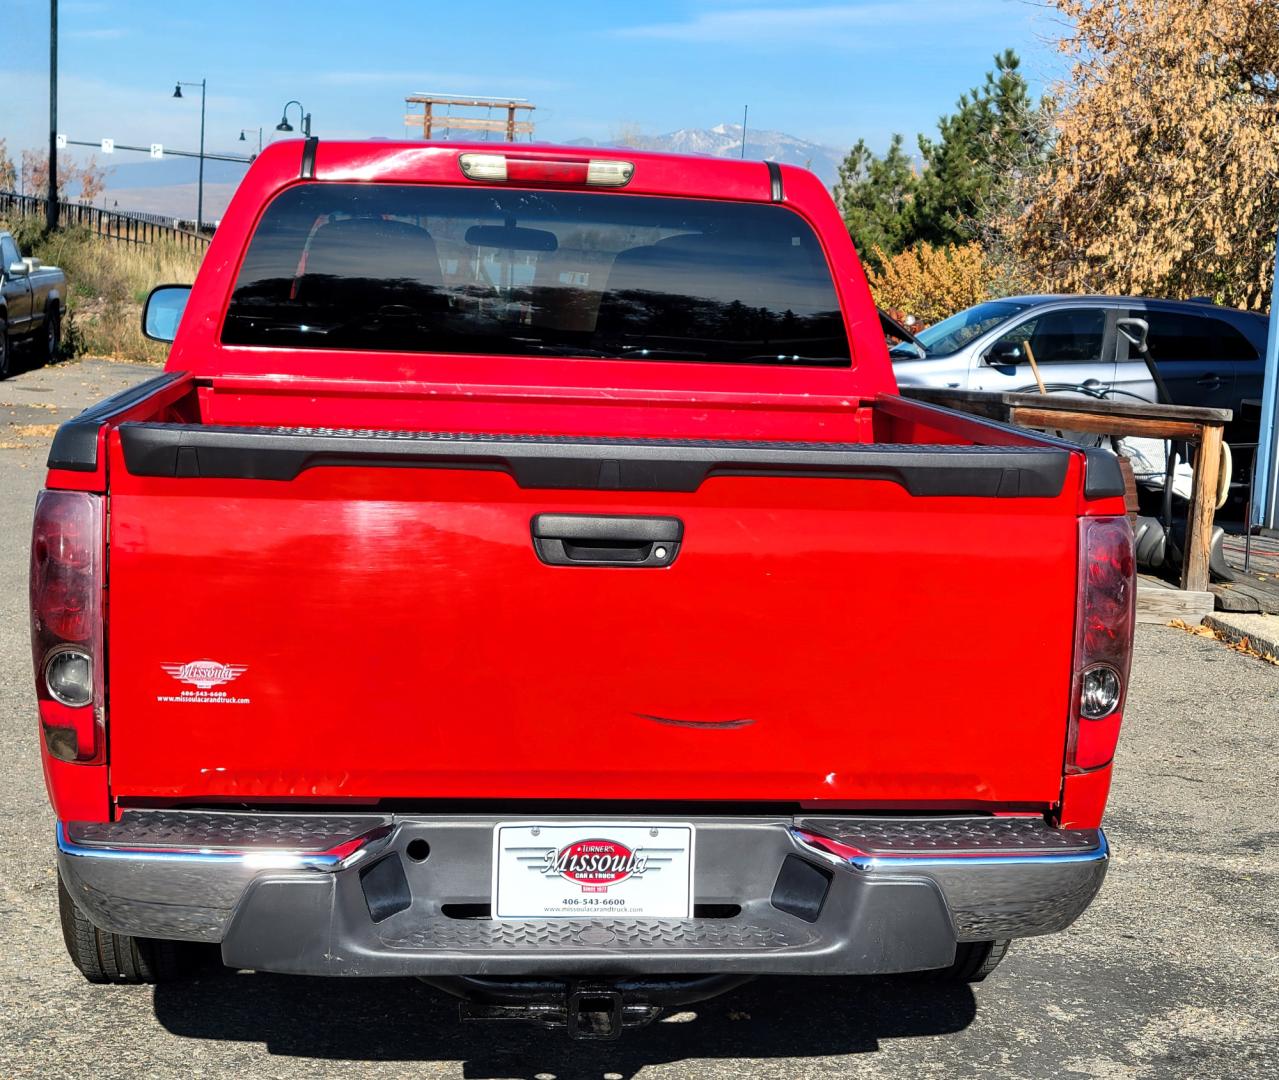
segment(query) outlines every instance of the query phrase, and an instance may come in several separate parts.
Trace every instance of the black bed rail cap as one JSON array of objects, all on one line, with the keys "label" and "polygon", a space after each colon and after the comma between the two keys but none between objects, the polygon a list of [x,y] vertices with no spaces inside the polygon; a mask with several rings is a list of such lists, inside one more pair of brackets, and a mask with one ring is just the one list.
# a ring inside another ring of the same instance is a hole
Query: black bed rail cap
[{"label": "black bed rail cap", "polygon": [[[895,400],[918,412],[962,417],[966,423],[1007,435],[1015,436],[1020,441],[1032,439],[1040,445],[1085,453],[1084,492],[1086,498],[1091,500],[1125,495],[1126,491],[1122,473],[1117,456],[1110,450],[1102,447],[1086,448],[1062,438],[1024,428],[977,413],[973,413],[928,399],[928,391],[943,393],[934,387],[903,387],[898,395],[881,395],[881,399]],[[966,393],[970,398],[998,400],[1001,396],[994,393],[954,392],[958,395]],[[914,396],[914,391],[921,391],[923,398]]]},{"label": "black bed rail cap", "polygon": [[1055,497],[1062,492],[1071,452],[1052,446],[940,446],[481,434],[341,429],[228,427],[134,422],[119,426],[126,466],[132,475],[161,477],[228,478],[288,481],[311,468],[341,466],[477,469],[507,472],[523,488],[693,492],[710,476],[751,475],[887,480],[920,497]]},{"label": "black bed rail cap", "polygon": [[47,468],[92,472],[97,468],[98,437],[101,430],[111,418],[127,410],[161,389],[185,377],[187,372],[168,371],[125,389],[101,401],[61,424],[55,434],[47,460]]},{"label": "black bed rail cap", "polygon": [[1086,448],[1084,492],[1086,499],[1098,499],[1110,497],[1123,497],[1126,492],[1124,478],[1118,457],[1107,448]]}]

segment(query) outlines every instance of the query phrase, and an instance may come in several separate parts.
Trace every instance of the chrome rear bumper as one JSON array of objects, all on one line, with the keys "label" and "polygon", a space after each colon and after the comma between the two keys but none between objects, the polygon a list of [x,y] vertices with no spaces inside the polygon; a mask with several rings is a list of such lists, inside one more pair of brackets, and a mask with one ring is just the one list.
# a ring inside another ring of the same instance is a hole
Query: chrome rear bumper
[{"label": "chrome rear bumper", "polygon": [[57,835],[59,866],[68,890],[92,921],[104,929],[137,936],[221,942],[225,960],[234,966],[295,973],[370,975],[631,975],[711,972],[845,974],[921,970],[949,965],[958,941],[1021,937],[1063,930],[1088,906],[1104,879],[1109,850],[1101,830],[1061,831],[1033,818],[698,817],[694,918],[652,920],[584,918],[515,922],[489,918],[493,816],[239,814],[214,812],[128,811],[117,823],[59,823]]}]

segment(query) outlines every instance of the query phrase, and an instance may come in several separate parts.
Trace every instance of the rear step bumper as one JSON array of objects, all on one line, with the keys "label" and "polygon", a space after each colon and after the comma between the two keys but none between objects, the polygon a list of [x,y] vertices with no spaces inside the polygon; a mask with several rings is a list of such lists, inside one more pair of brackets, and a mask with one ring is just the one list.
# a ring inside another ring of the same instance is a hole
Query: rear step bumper
[{"label": "rear step bumper", "polygon": [[92,921],[103,929],[130,935],[221,943],[223,958],[230,966],[299,974],[441,976],[469,975],[542,977],[768,973],[873,974],[940,968],[953,962],[956,942],[1037,935],[1065,929],[1088,907],[1104,879],[1109,850],[1101,830],[1059,831],[1034,818],[953,817],[891,818],[842,816],[698,818],[693,919],[567,919],[503,922],[489,918],[495,816],[312,815],[129,810],[117,823],[58,823],[59,868],[70,893]]}]

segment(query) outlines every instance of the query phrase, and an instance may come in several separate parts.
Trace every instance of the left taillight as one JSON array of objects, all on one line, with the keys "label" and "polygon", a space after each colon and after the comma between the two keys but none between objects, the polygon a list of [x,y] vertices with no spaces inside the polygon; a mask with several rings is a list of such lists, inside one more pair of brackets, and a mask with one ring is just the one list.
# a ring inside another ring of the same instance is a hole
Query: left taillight
[{"label": "left taillight", "polygon": [[88,763],[101,761],[104,755],[103,628],[104,544],[102,496],[80,492],[42,491],[37,498],[31,548],[30,591],[32,646],[37,696],[46,745],[50,753],[61,760]]},{"label": "left taillight", "polygon": [[1092,517],[1079,520],[1078,603],[1073,687],[1066,761],[1068,772],[1079,772],[1103,766],[1113,758],[1118,739],[1129,676],[1135,616],[1135,563],[1132,532],[1126,517]]}]

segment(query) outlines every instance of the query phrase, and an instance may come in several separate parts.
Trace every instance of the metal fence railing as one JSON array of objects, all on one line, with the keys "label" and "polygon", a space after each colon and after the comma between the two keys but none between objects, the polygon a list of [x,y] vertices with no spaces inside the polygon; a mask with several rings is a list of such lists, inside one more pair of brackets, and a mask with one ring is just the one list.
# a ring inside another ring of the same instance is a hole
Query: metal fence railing
[{"label": "metal fence railing", "polygon": [[[168,241],[190,250],[202,251],[209,244],[209,237],[195,231],[179,220],[156,215],[108,210],[68,200],[59,200],[60,221],[65,224],[82,226],[99,236],[132,244],[147,244]],[[24,216],[43,216],[47,207],[44,197],[0,191],[0,213]]]}]

